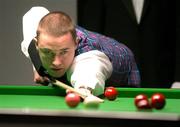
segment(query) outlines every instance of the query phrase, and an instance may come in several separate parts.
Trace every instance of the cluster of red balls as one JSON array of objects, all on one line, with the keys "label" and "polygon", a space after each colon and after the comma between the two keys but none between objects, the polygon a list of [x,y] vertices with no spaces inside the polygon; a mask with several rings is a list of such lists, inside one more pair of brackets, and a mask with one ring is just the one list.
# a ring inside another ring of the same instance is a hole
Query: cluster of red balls
[{"label": "cluster of red balls", "polygon": [[[135,106],[139,109],[150,109],[154,108],[156,109],[160,109],[164,108],[165,104],[166,104],[166,100],[165,96],[161,93],[155,93],[151,96],[150,100],[145,94],[140,94],[135,97],[134,102]],[[65,101],[68,106],[73,108],[78,106],[78,105],[81,101],[81,97],[75,93],[71,92],[67,93],[67,94],[65,98]],[[107,87],[104,92],[104,95],[108,100],[112,101],[116,99],[118,95],[118,92],[115,87]]]},{"label": "cluster of red balls", "polygon": [[160,109],[164,108],[165,104],[166,104],[166,100],[164,95],[161,93],[154,93],[151,97],[150,101],[147,96],[144,94],[140,94],[135,97],[134,102],[135,106],[139,109],[152,109],[150,108]]}]

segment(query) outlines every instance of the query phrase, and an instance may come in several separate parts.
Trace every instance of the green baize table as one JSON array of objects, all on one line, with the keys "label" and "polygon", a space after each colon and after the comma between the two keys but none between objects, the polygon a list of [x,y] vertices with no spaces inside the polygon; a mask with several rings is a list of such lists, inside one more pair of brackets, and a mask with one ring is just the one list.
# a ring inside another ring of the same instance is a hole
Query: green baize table
[{"label": "green baize table", "polygon": [[[83,126],[104,127],[111,125],[112,126],[126,127],[137,126],[149,126],[153,127],[158,126],[168,126],[170,127],[175,126],[180,127],[180,89],[171,89],[149,88],[117,88],[119,94],[116,100],[110,101],[105,98],[103,98],[105,101],[99,105],[99,109],[86,109],[82,102],[75,108],[71,108],[66,105],[65,101],[65,97],[66,93],[65,90],[57,87],[49,86],[27,85],[0,85],[0,126],[3,125],[3,127],[15,127],[15,125],[20,127],[24,125],[28,127],[41,127],[57,126],[61,125],[69,127],[79,127]],[[135,107],[134,103],[134,99],[136,95],[141,94],[145,94],[150,98],[152,94],[159,92],[162,93],[166,96],[166,103],[165,107],[161,110],[154,109],[148,110],[139,110]]]}]

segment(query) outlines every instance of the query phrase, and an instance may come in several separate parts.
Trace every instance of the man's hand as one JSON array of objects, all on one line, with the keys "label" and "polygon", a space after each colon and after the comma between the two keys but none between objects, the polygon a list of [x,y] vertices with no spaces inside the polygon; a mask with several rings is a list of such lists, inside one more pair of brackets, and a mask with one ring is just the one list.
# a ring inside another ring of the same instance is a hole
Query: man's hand
[{"label": "man's hand", "polygon": [[78,87],[78,91],[82,93],[84,95],[88,96],[92,94],[92,90],[90,89],[88,89],[84,87],[80,87],[79,89]]},{"label": "man's hand", "polygon": [[[88,96],[92,94],[92,91],[89,89],[84,88],[86,87],[79,87],[81,88],[75,89],[78,91],[83,94],[83,95]],[[66,92],[67,93],[73,92],[67,89]]]},{"label": "man's hand", "polygon": [[50,81],[49,78],[40,76],[36,70],[34,70],[34,82],[39,83],[37,84],[48,85]]}]

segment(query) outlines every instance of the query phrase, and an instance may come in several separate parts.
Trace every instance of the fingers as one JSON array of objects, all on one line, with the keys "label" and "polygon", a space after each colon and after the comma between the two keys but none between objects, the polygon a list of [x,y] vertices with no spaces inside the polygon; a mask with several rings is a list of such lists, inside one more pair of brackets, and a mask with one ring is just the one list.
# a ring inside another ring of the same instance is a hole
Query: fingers
[{"label": "fingers", "polygon": [[40,84],[44,85],[48,85],[50,82],[49,78],[45,77],[41,77],[37,72],[38,71],[34,71],[34,82]]},{"label": "fingers", "polygon": [[87,96],[91,95],[91,91],[89,89],[83,88],[79,88],[78,91],[84,95]]},{"label": "fingers", "polygon": [[86,104],[95,103],[101,103],[105,101],[93,95],[90,95],[88,96],[84,99],[84,103]]},{"label": "fingers", "polygon": [[34,82],[40,84],[44,85],[48,85],[50,82],[50,80],[46,77],[42,77],[38,75],[37,75],[35,76],[34,77]]},{"label": "fingers", "polygon": [[34,78],[34,82],[39,83],[37,84],[47,85],[51,82],[50,81],[47,77],[40,77],[35,79]]}]

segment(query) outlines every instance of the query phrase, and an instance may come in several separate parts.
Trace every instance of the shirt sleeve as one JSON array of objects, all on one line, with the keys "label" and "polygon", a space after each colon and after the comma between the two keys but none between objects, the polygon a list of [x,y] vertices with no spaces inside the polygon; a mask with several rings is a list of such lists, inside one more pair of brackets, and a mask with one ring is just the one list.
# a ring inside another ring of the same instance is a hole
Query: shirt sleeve
[{"label": "shirt sleeve", "polygon": [[81,88],[79,87],[91,88],[94,95],[99,95],[103,93],[104,91],[105,83],[106,79],[107,79],[111,76],[112,72],[112,64],[107,56],[102,52],[95,50],[84,53],[80,54],[81,55],[76,56],[70,69],[68,70],[67,75],[73,87],[76,89]]},{"label": "shirt sleeve", "polygon": [[30,43],[31,42],[27,42],[23,41],[21,44],[21,50],[25,56],[29,58],[28,48]]}]

